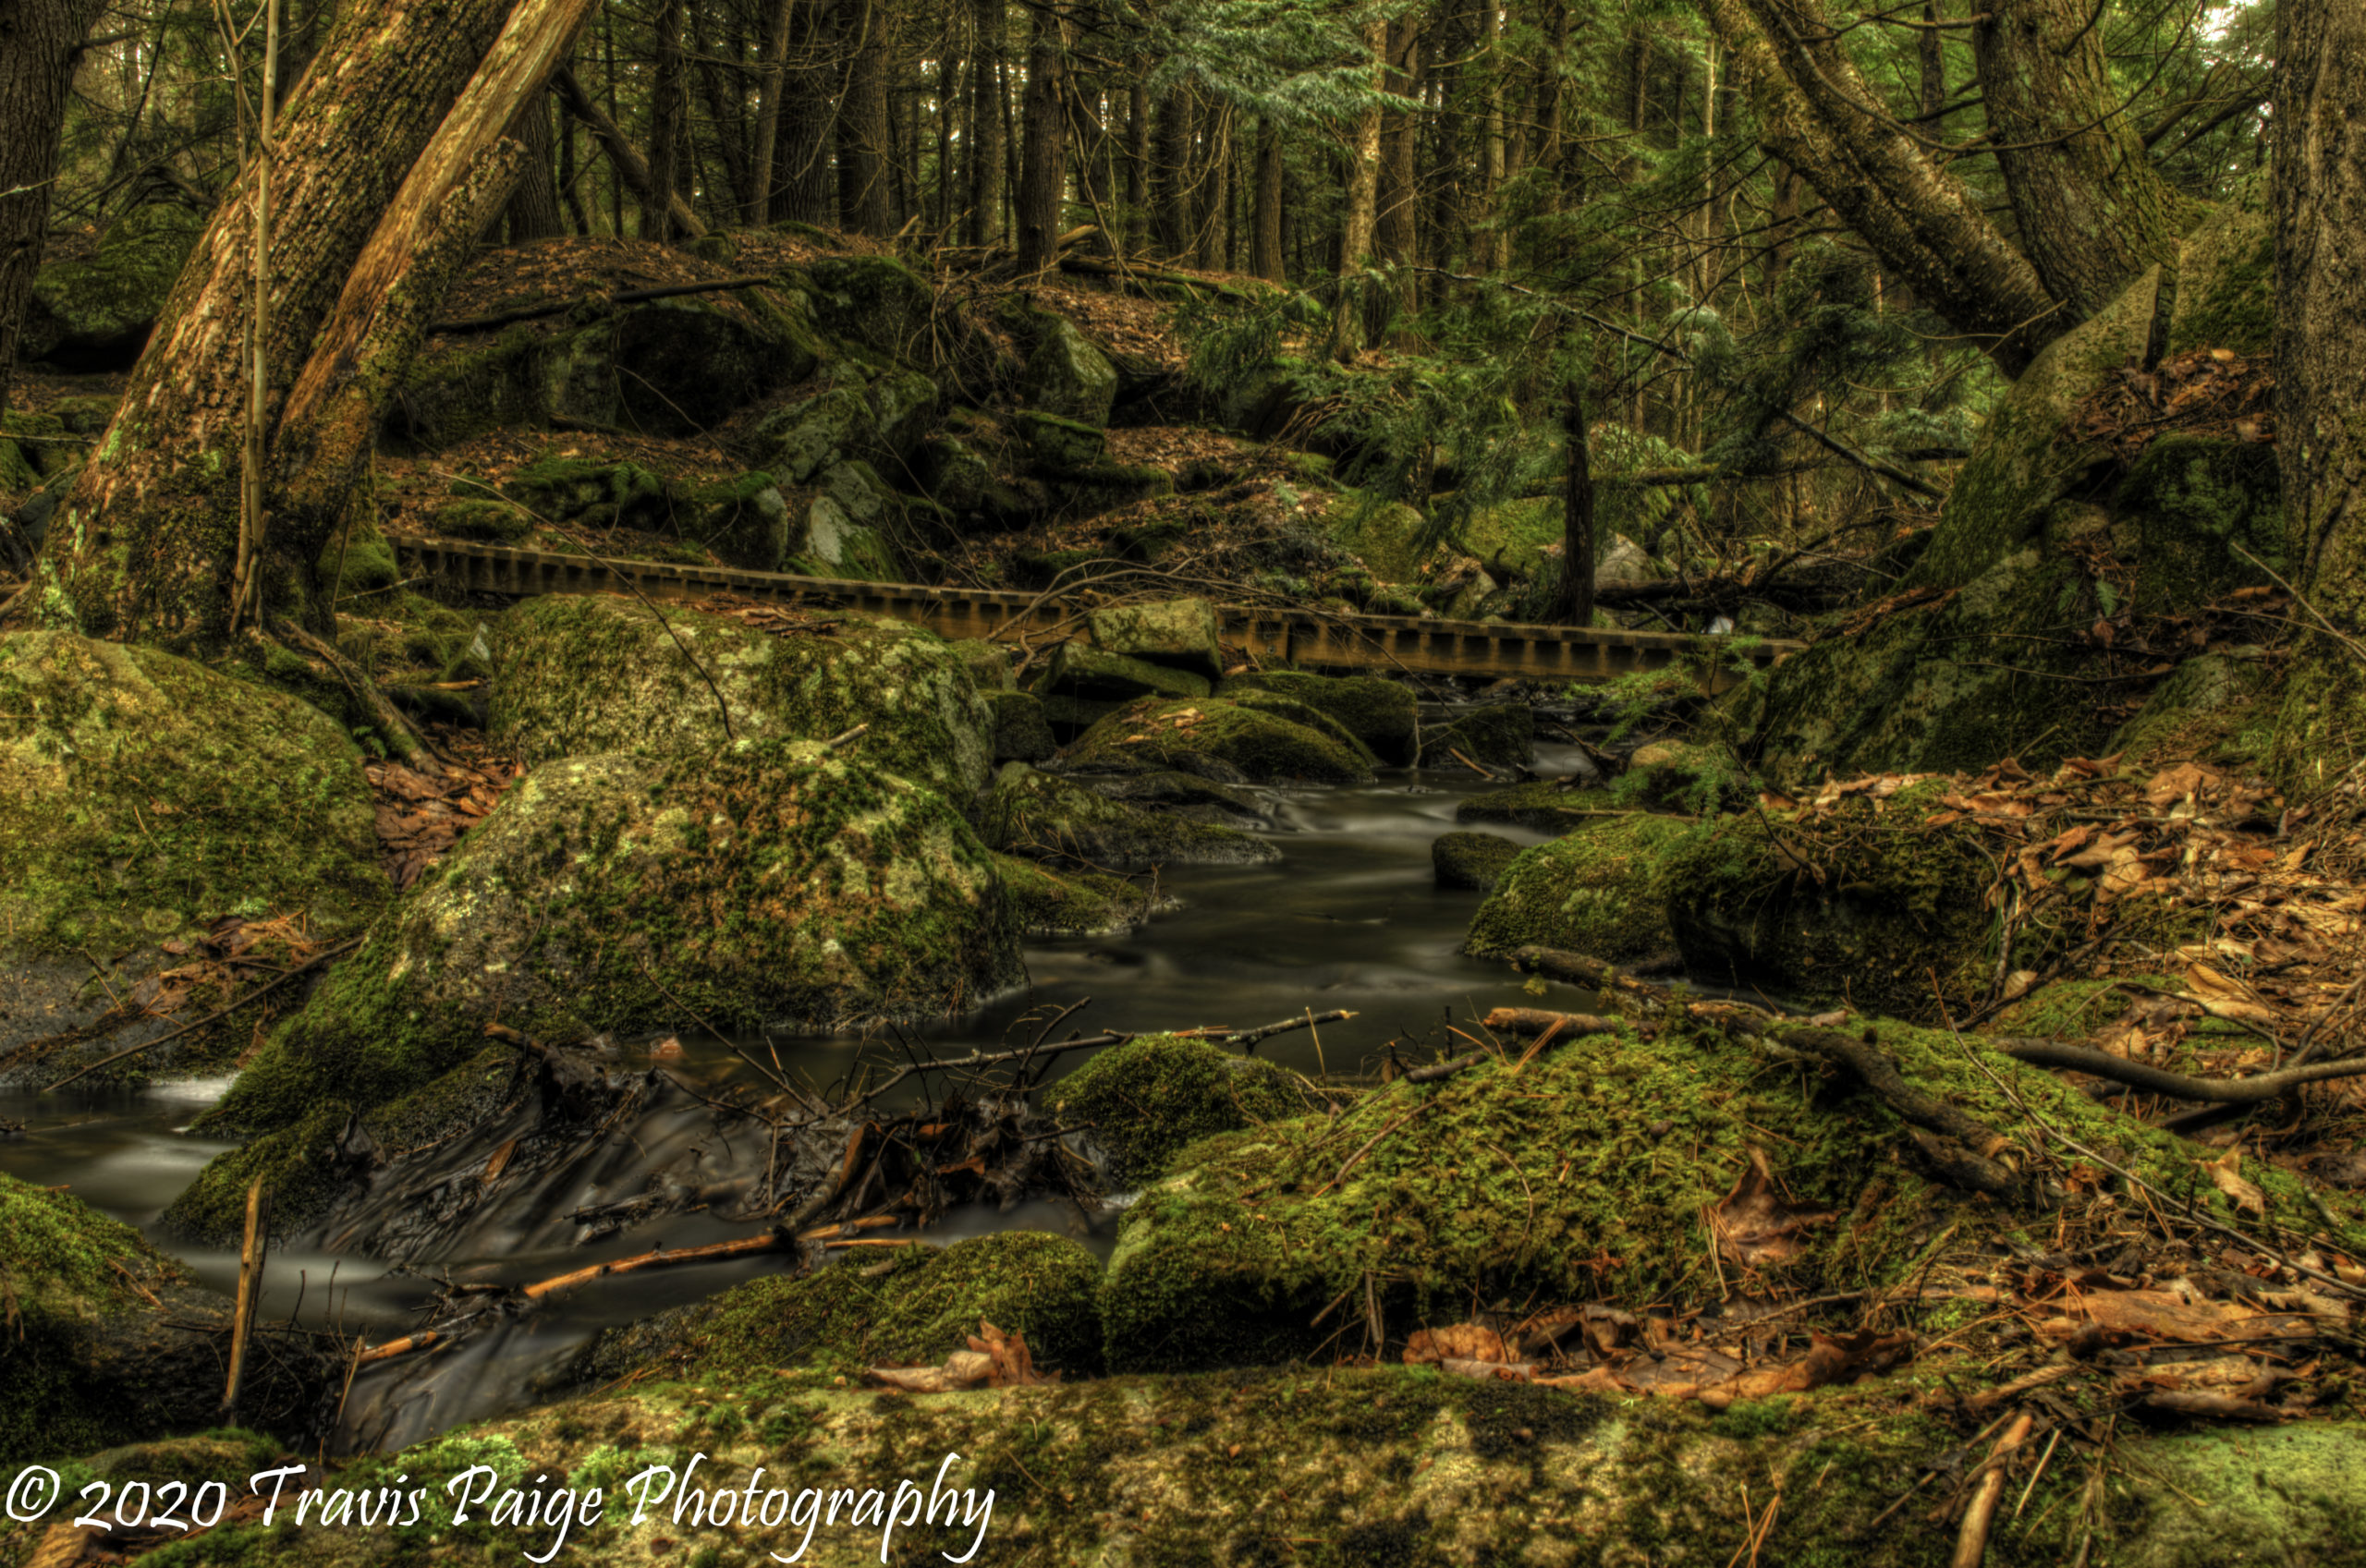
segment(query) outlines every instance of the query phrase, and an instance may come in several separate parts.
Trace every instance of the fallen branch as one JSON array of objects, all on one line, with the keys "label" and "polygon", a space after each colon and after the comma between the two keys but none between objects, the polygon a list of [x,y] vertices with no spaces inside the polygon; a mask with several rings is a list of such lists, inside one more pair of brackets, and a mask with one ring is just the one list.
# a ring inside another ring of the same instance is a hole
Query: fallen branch
[{"label": "fallen branch", "polygon": [[430,334],[461,334],[492,331],[518,322],[567,313],[581,306],[613,307],[684,296],[771,286],[776,281],[771,274],[751,274],[702,283],[666,286],[620,291],[603,296],[587,296],[547,304],[516,309],[485,316],[434,322],[426,329]]},{"label": "fallen branch", "polygon": [[1992,1452],[1971,1503],[1965,1513],[1950,1568],[1980,1568],[1983,1562],[1995,1512],[2006,1482],[2005,1460],[2024,1442],[2033,1426],[2033,1417],[2027,1411],[2017,1416]]},{"label": "fallen branch", "polygon": [[1257,1044],[1271,1037],[1294,1030],[1351,1019],[1358,1015],[1348,1010],[1333,1010],[1321,1014],[1305,1014],[1223,1037],[1223,1043],[1241,1049],[1245,1052],[1252,1051]]},{"label": "fallen branch", "polygon": [[2204,1079],[2142,1064],[2094,1049],[2034,1039],[2010,1039],[1995,1042],[2002,1053],[2029,1064],[2085,1073],[2145,1090],[2186,1100],[2224,1104],[2250,1104],[2275,1099],[2304,1084],[2366,1074],[2366,1056],[2308,1064],[2239,1078]]},{"label": "fallen branch", "polygon": [[1492,1031],[1521,1036],[1538,1036],[1559,1030],[1564,1038],[1616,1031],[1620,1021],[1594,1015],[1531,1008],[1501,1007],[1490,1011],[1482,1021],[1482,1027]]},{"label": "fallen branch", "polygon": [[1961,1147],[1951,1148],[1918,1138],[1924,1151],[1951,1181],[1996,1197],[2018,1197],[2025,1185],[2018,1175],[1993,1157],[2013,1145],[1997,1132],[1949,1102],[1911,1086],[1894,1061],[1871,1042],[1833,1029],[1800,1027],[1769,1030],[1767,1038],[1799,1051],[1820,1058],[1854,1075],[1873,1096],[1914,1128]]},{"label": "fallen branch", "polygon": [[799,1233],[781,1227],[759,1235],[689,1248],[653,1248],[649,1252],[579,1269],[523,1286],[519,1294],[528,1300],[538,1301],[598,1279],[656,1269],[735,1260],[743,1258],[787,1250],[810,1241],[841,1241],[858,1232],[896,1222],[892,1216],[876,1216]]}]

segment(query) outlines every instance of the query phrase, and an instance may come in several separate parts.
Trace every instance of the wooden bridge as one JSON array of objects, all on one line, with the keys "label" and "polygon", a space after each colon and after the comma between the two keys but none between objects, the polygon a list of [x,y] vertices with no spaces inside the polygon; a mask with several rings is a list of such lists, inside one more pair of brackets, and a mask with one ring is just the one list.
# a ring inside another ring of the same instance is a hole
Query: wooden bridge
[{"label": "wooden bridge", "polygon": [[[652,600],[694,600],[723,592],[891,616],[923,625],[947,638],[1010,641],[1067,637],[1075,627],[1076,604],[1027,592],[845,580],[662,562],[619,561],[438,540],[393,541],[407,575],[432,579],[448,590],[516,597],[545,594],[639,591]],[[1440,675],[1518,678],[1543,683],[1605,682],[1628,674],[1666,669],[1689,651],[1715,651],[1726,639],[1680,634],[1298,611],[1262,607],[1218,606],[1223,638],[1260,661],[1286,662],[1303,667],[1384,670]],[[1750,645],[1749,660],[1764,669],[1804,644],[1761,639]],[[1738,679],[1720,659],[1708,685],[1723,690]]]}]

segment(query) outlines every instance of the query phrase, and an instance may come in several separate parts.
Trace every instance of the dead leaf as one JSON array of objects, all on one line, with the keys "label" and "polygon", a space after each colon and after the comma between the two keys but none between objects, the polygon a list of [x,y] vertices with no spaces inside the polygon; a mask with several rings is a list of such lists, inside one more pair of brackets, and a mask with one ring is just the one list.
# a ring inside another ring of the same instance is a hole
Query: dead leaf
[{"label": "dead leaf", "polygon": [[1727,1258],[1746,1268],[1788,1262],[1805,1250],[1800,1233],[1834,1220],[1834,1213],[1791,1204],[1780,1195],[1763,1150],[1752,1145],[1749,1151],[1750,1165],[1729,1194],[1708,1211],[1719,1248]]},{"label": "dead leaf", "polygon": [[1459,1324],[1440,1329],[1417,1331],[1409,1340],[1403,1360],[1409,1365],[1432,1364],[1450,1359],[1506,1363],[1513,1359],[1502,1338],[1494,1331],[1476,1324]]},{"label": "dead leaf", "polygon": [[2264,1196],[2261,1189],[2240,1174],[2240,1150],[2231,1148],[2218,1160],[2202,1163],[2214,1185],[2234,1202],[2238,1213],[2250,1213],[2265,1218]]}]

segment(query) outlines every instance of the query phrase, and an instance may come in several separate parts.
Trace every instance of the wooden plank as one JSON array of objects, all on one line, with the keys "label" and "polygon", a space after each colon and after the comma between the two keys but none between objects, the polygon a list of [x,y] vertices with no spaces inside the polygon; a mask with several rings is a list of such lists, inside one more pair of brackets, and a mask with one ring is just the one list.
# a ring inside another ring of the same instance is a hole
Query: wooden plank
[{"label": "wooden plank", "polygon": [[[1006,639],[1056,632],[1074,610],[1028,592],[869,582],[672,563],[628,561],[608,565],[586,557],[450,541],[400,540],[394,542],[407,574],[431,577],[455,590],[521,598],[551,593],[628,592],[627,577],[652,600],[693,600],[722,592],[893,616],[925,625],[946,637]],[[1688,650],[1715,649],[1724,639],[1666,633],[1303,612],[1263,606],[1219,606],[1224,638],[1255,658],[1326,668],[1598,684],[1632,673],[1669,668]],[[1805,644],[1763,639],[1750,653],[1752,663],[1765,669]],[[1712,691],[1728,689],[1738,678],[1720,666],[1711,684]]]}]

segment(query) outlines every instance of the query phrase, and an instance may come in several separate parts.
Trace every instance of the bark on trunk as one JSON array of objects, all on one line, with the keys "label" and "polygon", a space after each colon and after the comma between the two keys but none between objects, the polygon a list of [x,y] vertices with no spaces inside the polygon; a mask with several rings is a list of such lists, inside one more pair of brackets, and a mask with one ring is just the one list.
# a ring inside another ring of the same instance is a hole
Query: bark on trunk
[{"label": "bark on trunk", "polygon": [[847,34],[850,51],[847,85],[838,124],[838,171],[841,222],[852,231],[883,238],[895,233],[889,164],[890,133],[886,77],[892,12],[883,0],[855,0],[848,8]]},{"label": "bark on trunk", "polygon": [[[653,188],[650,168],[612,118],[583,88],[571,70],[562,67],[555,71],[552,79],[571,114],[591,128],[605,146],[619,188],[630,190],[645,202]],[[677,191],[671,200],[672,225],[678,237],[700,238],[708,231]]]},{"label": "bark on trunk", "polygon": [[792,21],[789,58],[792,62],[783,91],[782,126],[772,203],[773,220],[823,225],[836,220],[832,150],[839,88],[823,59],[836,31],[836,15],[818,0],[799,6]]},{"label": "bark on trunk", "polygon": [[2150,265],[2174,262],[2185,204],[2154,170],[2112,74],[2090,0],[1991,0],[1970,35],[1993,143],[2024,249],[2048,290],[2069,308],[2074,321],[2097,312]]},{"label": "bark on trunk", "polygon": [[[457,257],[450,226],[490,217],[508,193],[502,159],[488,156],[522,101],[541,87],[587,12],[589,0],[536,0],[510,17],[507,0],[448,0],[435,6],[380,0],[351,5],[288,105],[274,174],[275,211],[266,346],[274,484],[259,570],[265,613],[327,625],[313,569],[342,494],[336,474],[366,457],[372,409],[360,391],[399,376],[403,322],[426,320]],[[228,626],[245,366],[242,346],[251,272],[251,173],[220,207],[179,276],[108,432],[50,533],[43,612],[91,633],[192,645],[216,641]]]},{"label": "bark on trunk", "polygon": [[2007,374],[2018,374],[2044,343],[2077,322],[2078,315],[2050,294],[2027,259],[2012,246],[1959,181],[1935,164],[1904,129],[1876,111],[1880,103],[1813,0],[1702,0],[1702,7],[1740,76],[1751,82],[1758,104],[1761,140],[1768,152],[1790,164],[1895,273],[1940,316],[1991,355]]},{"label": "bark on trunk", "polygon": [[1269,114],[1261,123],[1255,182],[1253,235],[1250,271],[1257,276],[1277,284],[1286,282],[1283,247],[1284,176],[1283,144],[1278,122]]},{"label": "bark on trunk", "polygon": [[1061,226],[1067,161],[1066,25],[1037,13],[1029,54],[1025,101],[1023,157],[1016,213],[1017,264],[1022,275],[1036,273],[1052,264]]},{"label": "bark on trunk", "polygon": [[1567,462],[1562,577],[1558,620],[1568,626],[1591,626],[1594,608],[1595,540],[1594,489],[1591,474],[1589,434],[1580,390],[1573,384],[1567,389],[1565,422]]},{"label": "bark on trunk", "polygon": [[523,150],[524,157],[517,186],[506,211],[507,238],[512,245],[560,235],[567,231],[552,165],[553,146],[547,96],[538,91],[520,108],[509,132]]},{"label": "bark on trunk", "polygon": [[[1352,359],[1364,346],[1363,301],[1360,275],[1372,264],[1377,225],[1381,130],[1381,111],[1376,105],[1361,112],[1352,125],[1348,145],[1345,201],[1337,268],[1337,297],[1334,306],[1329,351],[1338,359]],[[1385,76],[1386,22],[1373,21],[1364,25],[1361,41],[1374,64],[1375,84]]]},{"label": "bark on trunk", "polygon": [[682,136],[685,103],[681,37],[686,0],[664,0],[655,23],[655,62],[651,101],[650,151],[647,188],[641,193],[640,229],[641,237],[664,242],[675,237],[669,207],[683,180]]},{"label": "bark on trunk", "polygon": [[0,0],[0,413],[5,413],[23,316],[43,256],[52,184],[55,175],[66,105],[81,44],[104,6],[95,0]]},{"label": "bark on trunk", "polygon": [[782,103],[787,79],[787,62],[797,0],[776,0],[771,11],[763,50],[760,101],[751,155],[753,197],[745,221],[761,227],[772,222],[775,177],[774,167],[782,113]]},{"label": "bark on trunk", "polygon": [[[1408,15],[1391,26],[1384,86],[1393,96],[1407,101],[1409,108],[1385,110],[1382,117],[1376,246],[1382,261],[1408,268],[1416,261],[1417,167],[1416,163],[1418,119],[1409,105],[1419,101],[1421,91],[1419,18]],[[1409,310],[1417,301],[1409,274],[1400,286],[1401,304]]]},{"label": "bark on trunk", "polygon": [[2366,626],[2366,10],[2351,0],[2283,0],[2277,18],[2279,86],[2275,106],[2273,186],[2276,247],[2276,345],[2277,446],[2284,506],[2309,592],[2346,631]]},{"label": "bark on trunk", "polygon": [[969,211],[964,231],[970,245],[992,246],[1001,239],[1002,183],[1005,157],[1002,137],[1001,71],[1006,21],[1005,0],[978,0],[971,18],[976,38],[967,142],[969,167]]},{"label": "bark on trunk", "polygon": [[1156,234],[1160,249],[1167,258],[1178,261],[1187,261],[1190,234],[1189,199],[1194,114],[1189,88],[1179,87],[1170,91],[1159,107],[1157,117],[1154,188],[1157,193]]}]

